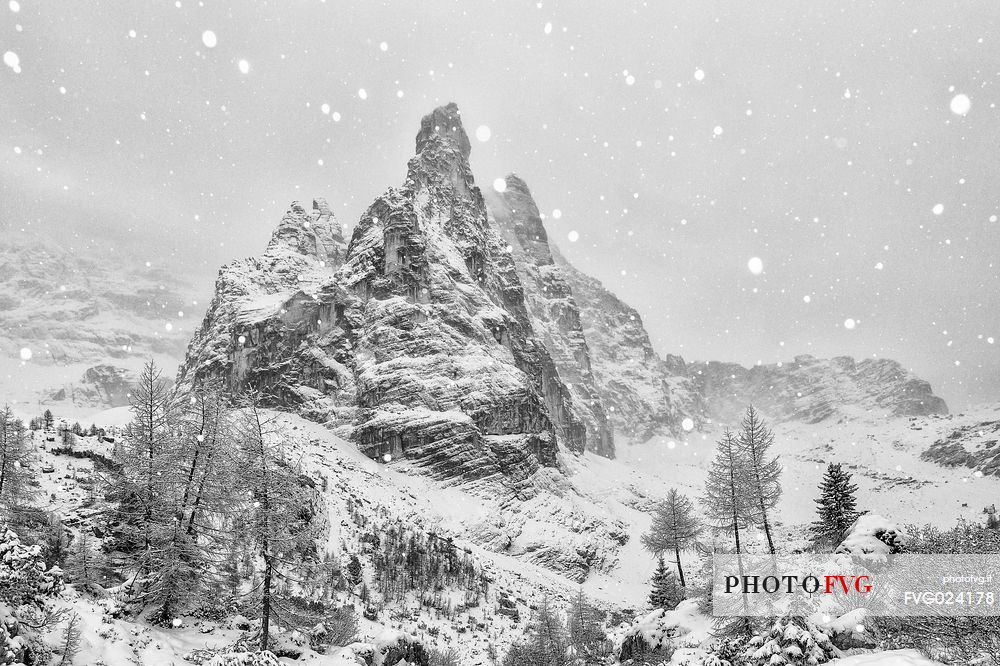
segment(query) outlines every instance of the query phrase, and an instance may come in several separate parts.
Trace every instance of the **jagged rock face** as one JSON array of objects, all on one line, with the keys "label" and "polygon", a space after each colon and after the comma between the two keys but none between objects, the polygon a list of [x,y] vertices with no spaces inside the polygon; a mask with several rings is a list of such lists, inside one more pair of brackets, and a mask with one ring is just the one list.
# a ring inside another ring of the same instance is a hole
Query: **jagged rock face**
[{"label": "jagged rock face", "polygon": [[555,264],[537,206],[525,182],[515,175],[506,177],[506,188],[502,195],[488,190],[487,199],[491,220],[507,240],[524,291],[532,325],[552,357],[560,377],[571,391],[573,408],[579,420],[587,425],[587,450],[608,457],[614,457],[613,429],[607,417],[591,366],[591,356],[581,322],[580,312],[562,267]]},{"label": "jagged rock face", "polygon": [[671,356],[666,361],[662,360],[653,348],[638,312],[610,292],[598,280],[579,271],[564,258],[555,245],[550,246],[556,267],[560,268],[574,295],[591,357],[591,365],[598,392],[616,432],[634,442],[644,441],[657,434],[680,435],[684,418],[691,418],[695,428],[702,423],[705,409],[698,388],[678,367],[683,361]]},{"label": "jagged rock face", "polygon": [[930,385],[912,374],[895,361],[884,359],[866,359],[858,362],[849,357],[817,359],[809,355],[800,355],[791,363],[762,365],[746,368],[734,363],[710,362],[695,362],[687,365],[687,373],[698,386],[713,418],[726,423],[737,422],[748,404],[753,404],[763,413],[774,420],[797,420],[812,424],[837,415],[851,416],[852,409],[898,416],[926,415],[947,412],[946,402],[933,394]]},{"label": "jagged rock face", "polygon": [[350,369],[350,342],[345,331],[351,328],[348,293],[333,278],[345,251],[341,227],[333,218],[325,201],[315,200],[311,213],[295,201],[280,223],[262,257],[235,261],[219,270],[214,297],[202,325],[189,346],[187,358],[179,373],[180,382],[196,382],[208,377],[221,377],[234,394],[251,387],[262,392],[266,403],[293,407],[309,415],[311,409],[329,418],[351,418],[354,399],[353,373]]},{"label": "jagged rock face", "polygon": [[423,120],[405,184],[380,196],[363,215],[347,248],[326,204],[317,200],[310,214],[295,203],[281,222],[262,258],[237,261],[220,271],[212,306],[190,348],[180,381],[220,375],[234,392],[254,386],[276,403],[337,427],[372,457],[405,456],[434,476],[466,481],[501,478],[520,489],[540,465],[554,465],[559,444],[578,452],[586,446],[586,425],[577,419],[569,389],[561,382],[554,361],[533,333],[522,288],[506,243],[488,223],[485,204],[468,165],[469,144],[454,105],[438,109]]}]

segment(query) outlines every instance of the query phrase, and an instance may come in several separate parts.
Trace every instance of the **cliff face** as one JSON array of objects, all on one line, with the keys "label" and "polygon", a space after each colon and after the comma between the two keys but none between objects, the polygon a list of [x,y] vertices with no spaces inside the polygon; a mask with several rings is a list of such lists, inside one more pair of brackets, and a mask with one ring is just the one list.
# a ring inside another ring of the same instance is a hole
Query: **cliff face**
[{"label": "cliff face", "polygon": [[704,398],[710,417],[728,423],[735,422],[747,405],[752,403],[771,418],[778,420],[794,420],[813,423],[836,416],[851,416],[852,411],[876,412],[894,416],[916,416],[947,412],[946,402],[933,394],[930,385],[903,368],[898,362],[887,359],[866,359],[858,362],[849,357],[818,359],[808,355],[799,355],[790,363],[763,365],[746,368],[735,363],[712,362],[695,362],[684,366],[685,371],[695,383]]},{"label": "cliff face", "polygon": [[616,432],[624,434],[630,441],[641,442],[656,434],[680,435],[684,430],[685,419],[690,419],[689,427],[698,428],[704,420],[705,408],[702,397],[696,385],[679,369],[684,363],[677,357],[670,356],[663,360],[653,348],[638,312],[605,288],[600,281],[583,273],[571,265],[553,245],[552,252],[556,266],[561,269],[579,307],[581,323],[591,352],[592,367],[598,392]]},{"label": "cliff face", "polygon": [[337,427],[371,457],[404,457],[434,476],[467,482],[499,477],[518,486],[541,466],[555,466],[558,446],[581,452],[586,444],[586,427],[573,407],[571,392],[561,380],[551,356],[535,336],[508,245],[488,223],[485,206],[468,164],[469,144],[455,106],[436,109],[422,121],[405,183],[382,194],[363,215],[347,248],[327,205],[318,199],[311,214],[295,203],[279,226],[262,258],[238,261],[222,269],[208,315],[190,347],[181,381],[218,374],[236,391],[252,386],[264,392],[266,399]]},{"label": "cliff face", "polygon": [[559,375],[572,394],[572,407],[579,420],[586,424],[588,450],[607,457],[614,457],[614,435],[592,369],[591,354],[583,328],[579,308],[563,268],[555,264],[545,231],[535,203],[525,182],[512,174],[506,178],[506,188],[503,193],[489,192],[487,198],[491,221],[505,237],[524,291],[532,326],[551,355]]}]

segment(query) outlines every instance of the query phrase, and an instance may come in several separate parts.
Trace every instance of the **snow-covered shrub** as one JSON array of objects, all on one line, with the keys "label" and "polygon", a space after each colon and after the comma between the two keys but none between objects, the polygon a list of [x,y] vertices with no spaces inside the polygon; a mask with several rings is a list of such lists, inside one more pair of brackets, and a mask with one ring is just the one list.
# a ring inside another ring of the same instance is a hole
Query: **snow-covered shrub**
[{"label": "snow-covered shrub", "polygon": [[798,617],[783,617],[777,619],[771,627],[764,632],[751,638],[744,654],[744,658],[749,666],[775,666],[794,665],[815,666],[828,661],[838,653],[826,633],[811,623]]},{"label": "snow-covered shrub", "polygon": [[893,554],[901,552],[908,536],[896,524],[877,514],[865,514],[858,518],[849,529],[847,535],[835,552],[839,553],[854,554]]},{"label": "snow-covered shrub", "polygon": [[30,625],[43,628],[51,623],[53,617],[48,608],[49,600],[60,593],[64,586],[62,572],[57,566],[47,570],[39,545],[25,546],[11,529],[6,529],[0,540],[0,664],[21,664],[28,666],[47,663],[52,652],[42,641],[38,631],[21,620],[30,619]]},{"label": "snow-covered shrub", "polygon": [[59,567],[46,568],[40,545],[25,546],[21,543],[17,535],[11,530],[7,529],[0,540],[0,602],[15,607],[30,605],[41,607],[46,599],[58,595],[64,587],[63,574]]},{"label": "snow-covered shrub", "polygon": [[281,663],[275,655],[269,651],[262,652],[236,652],[217,655],[205,663],[204,666],[282,666]]}]

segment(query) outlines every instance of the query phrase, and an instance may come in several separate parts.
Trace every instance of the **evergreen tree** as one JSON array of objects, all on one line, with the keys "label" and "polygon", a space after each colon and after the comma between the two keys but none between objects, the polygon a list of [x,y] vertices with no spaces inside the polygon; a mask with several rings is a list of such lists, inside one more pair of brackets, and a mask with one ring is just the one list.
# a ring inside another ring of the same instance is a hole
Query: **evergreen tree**
[{"label": "evergreen tree", "polygon": [[280,435],[265,418],[259,407],[259,398],[253,393],[244,398],[243,417],[238,425],[238,453],[237,482],[239,487],[247,489],[249,501],[243,510],[240,525],[252,543],[257,557],[263,564],[263,579],[259,587],[260,600],[258,607],[261,622],[260,651],[268,650],[271,621],[287,627],[304,629],[295,622],[296,613],[280,586],[294,580],[295,566],[301,566],[301,556],[315,545],[316,536],[311,528],[310,498],[307,490],[299,481],[298,474],[283,455]]},{"label": "evergreen tree", "polygon": [[43,414],[43,420],[45,429],[52,429],[54,422],[54,416],[50,409],[46,409]]},{"label": "evergreen tree", "polygon": [[182,436],[179,454],[182,470],[178,491],[180,495],[178,512],[186,533],[193,537],[197,535],[211,538],[215,536],[214,517],[226,512],[236,501],[232,492],[232,482],[236,473],[233,450],[233,426],[231,414],[227,408],[227,398],[219,381],[211,380],[190,391],[182,419]]},{"label": "evergreen tree", "polygon": [[680,584],[683,588],[686,584],[680,555],[681,550],[690,545],[701,531],[701,527],[695,517],[693,503],[685,496],[679,493],[672,487],[668,492],[666,499],[657,508],[654,514],[650,532],[642,537],[643,545],[657,556],[668,550],[673,550]]},{"label": "evergreen tree", "polygon": [[727,429],[717,444],[716,455],[711,464],[707,477],[705,494],[703,498],[708,519],[715,528],[734,535],[736,554],[741,553],[740,529],[746,526],[749,511],[747,504],[749,499],[747,489],[748,482],[740,451],[731,431]]},{"label": "evergreen tree", "polygon": [[8,510],[15,509],[32,499],[34,493],[29,483],[31,478],[30,462],[31,451],[27,442],[25,429],[22,421],[16,418],[8,405],[0,413],[0,505]]},{"label": "evergreen tree", "polygon": [[814,536],[814,541],[817,545],[834,547],[842,542],[848,530],[858,517],[856,493],[858,489],[851,481],[851,474],[843,470],[842,464],[830,462],[819,487],[820,497],[816,499],[818,519],[812,524],[811,530]]},{"label": "evergreen tree", "polygon": [[772,431],[767,427],[751,404],[742,420],[740,432],[736,439],[740,457],[745,461],[749,501],[747,502],[748,516],[752,524],[761,526],[765,534],[770,554],[775,553],[769,516],[777,504],[781,494],[779,479],[781,468],[777,457],[768,455],[774,439]]},{"label": "evergreen tree", "polygon": [[605,615],[588,600],[581,589],[571,603],[567,616],[567,637],[573,664],[581,666],[587,666],[607,663],[607,658],[611,652],[611,645],[602,626]]},{"label": "evergreen tree", "polygon": [[161,377],[161,371],[152,360],[145,365],[131,394],[132,421],[125,427],[118,455],[122,468],[120,483],[115,490],[119,496],[118,513],[126,527],[126,543],[122,549],[135,551],[137,566],[143,577],[152,570],[150,559],[157,526],[168,524],[172,516],[166,501],[176,473],[176,458],[172,455],[177,412],[175,396]]},{"label": "evergreen tree", "polygon": [[651,580],[652,588],[649,598],[650,604],[655,608],[661,608],[667,610],[673,610],[684,598],[684,592],[677,583],[672,572],[667,569],[662,556],[659,556],[657,568]]},{"label": "evergreen tree", "polygon": [[94,544],[89,529],[83,529],[75,542],[72,546],[66,569],[70,581],[74,583],[78,588],[92,591],[100,588],[101,572],[103,561],[100,551]]},{"label": "evergreen tree", "polygon": [[125,538],[118,546],[130,555],[128,563],[134,570],[131,592],[134,600],[145,605],[158,605],[154,621],[170,621],[187,599],[194,598],[201,553],[193,539],[185,533],[181,505],[181,490],[185,478],[184,453],[187,449],[181,428],[181,415],[177,395],[161,377],[161,370],[150,360],[145,366],[131,395],[132,421],[127,425],[123,434],[119,456],[122,467],[119,484],[115,489],[118,501],[117,514],[124,526]]},{"label": "evergreen tree", "polygon": [[[347,568],[347,577],[348,581],[352,586],[356,585],[362,581],[362,565],[357,555],[351,555]],[[412,573],[412,567],[411,569],[411,575]]]},{"label": "evergreen tree", "polygon": [[513,644],[504,659],[504,666],[568,666],[572,663],[568,654],[569,643],[566,629],[561,622],[552,608],[548,599],[544,598],[536,616],[528,629],[526,639]]},{"label": "evergreen tree", "polygon": [[755,636],[750,640],[744,655],[747,666],[814,666],[828,661],[837,653],[829,637],[820,629],[807,620],[799,617],[780,617],[763,633]]}]

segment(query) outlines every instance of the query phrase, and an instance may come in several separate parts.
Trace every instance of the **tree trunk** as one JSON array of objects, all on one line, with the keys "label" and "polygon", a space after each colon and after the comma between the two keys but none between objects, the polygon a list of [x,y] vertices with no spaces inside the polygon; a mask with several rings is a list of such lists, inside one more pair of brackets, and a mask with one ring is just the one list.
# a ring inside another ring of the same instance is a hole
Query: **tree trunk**
[{"label": "tree trunk", "polygon": [[680,585],[683,587],[686,587],[682,566],[679,547],[675,544],[675,555],[679,578]]},{"label": "tree trunk", "polygon": [[772,539],[771,532],[766,510],[764,506],[763,499],[761,499],[761,508],[763,521],[763,525],[770,554],[775,554],[775,550]]},{"label": "tree trunk", "polygon": [[264,557],[265,563],[265,572],[263,586],[262,613],[261,628],[261,637],[260,648],[262,652],[268,649],[271,608],[272,563],[270,556],[266,553]]}]

